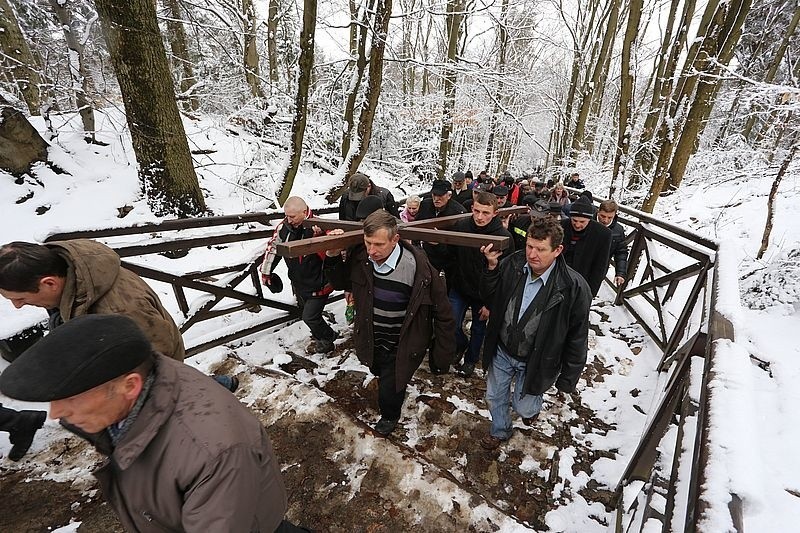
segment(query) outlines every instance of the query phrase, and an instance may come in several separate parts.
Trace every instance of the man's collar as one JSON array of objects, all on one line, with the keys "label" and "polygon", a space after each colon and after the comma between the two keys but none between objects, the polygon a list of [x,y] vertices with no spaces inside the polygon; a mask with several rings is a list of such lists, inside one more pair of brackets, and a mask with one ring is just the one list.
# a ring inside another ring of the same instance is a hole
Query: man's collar
[{"label": "man's collar", "polygon": [[[553,261],[553,262],[543,274],[538,278],[542,280],[542,286],[546,285],[549,278],[555,268],[558,257]],[[523,267],[523,270],[529,278],[533,274],[530,266],[526,261]]]},{"label": "man's collar", "polygon": [[395,269],[401,255],[402,249],[401,244],[398,242],[389,256],[380,266],[373,259],[368,256],[369,261],[373,264],[374,270],[379,273],[389,273]]}]

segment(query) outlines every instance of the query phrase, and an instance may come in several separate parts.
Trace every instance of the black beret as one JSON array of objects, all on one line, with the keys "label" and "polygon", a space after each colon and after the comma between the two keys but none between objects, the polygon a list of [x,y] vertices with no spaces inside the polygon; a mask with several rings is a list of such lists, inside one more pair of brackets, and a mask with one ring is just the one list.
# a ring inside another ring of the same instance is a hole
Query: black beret
[{"label": "black beret", "polygon": [[284,287],[282,279],[275,272],[269,275],[270,282],[267,286],[271,293],[277,294],[282,292]]},{"label": "black beret", "polygon": [[431,189],[431,193],[437,195],[443,195],[448,192],[452,191],[452,186],[450,182],[446,180],[434,180]]},{"label": "black beret", "polygon": [[509,188],[503,185],[496,185],[492,190],[493,193],[497,196],[505,196],[509,194]]},{"label": "black beret", "polygon": [[85,315],[64,323],[28,349],[0,374],[0,392],[11,398],[25,401],[45,402],[63,399],[80,394],[129,372],[146,360],[153,350],[150,342],[133,320],[121,315]]}]

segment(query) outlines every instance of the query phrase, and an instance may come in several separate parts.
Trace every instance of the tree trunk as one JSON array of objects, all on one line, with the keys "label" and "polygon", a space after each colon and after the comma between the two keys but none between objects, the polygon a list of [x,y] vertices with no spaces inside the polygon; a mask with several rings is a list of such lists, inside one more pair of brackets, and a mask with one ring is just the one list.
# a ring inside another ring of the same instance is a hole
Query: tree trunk
[{"label": "tree trunk", "polygon": [[749,9],[751,0],[737,0],[730,4],[724,3],[718,6],[714,14],[708,18],[708,24],[700,24],[704,30],[701,37],[694,44],[701,43],[700,48],[694,56],[694,62],[684,66],[682,78],[683,91],[693,91],[697,85],[697,91],[689,106],[685,122],[677,114],[693,94],[683,92],[678,94],[674,110],[667,116],[671,120],[664,120],[660,133],[659,140],[663,141],[651,188],[644,200],[641,209],[651,213],[660,193],[671,187],[679,186],[689,158],[694,151],[698,137],[704,126],[717,88],[719,68],[718,63],[726,66],[741,33],[741,25]]},{"label": "tree trunk", "polygon": [[655,160],[655,147],[651,145],[661,113],[669,108],[668,99],[673,86],[672,82],[679,57],[685,46],[689,24],[694,15],[695,0],[687,0],[683,8],[682,14],[674,40],[669,43],[674,21],[673,9],[677,9],[680,0],[673,0],[666,34],[660,50],[659,63],[655,76],[651,101],[639,141],[636,156],[628,186],[638,185],[651,171]]},{"label": "tree trunk", "polygon": [[278,28],[279,14],[279,5],[278,0],[269,0],[267,26],[268,33],[267,38],[268,60],[269,67],[270,91],[274,91],[275,87],[279,83],[278,74],[278,62],[277,41],[276,37]]},{"label": "tree trunk", "polygon": [[355,114],[356,104],[367,65],[367,56],[366,47],[369,23],[369,14],[374,8],[374,0],[369,0],[369,3],[353,21],[353,26],[357,27],[356,49],[353,54],[356,58],[355,64],[348,87],[348,94],[343,115],[344,125],[342,139],[341,153],[342,161],[345,161],[350,150],[355,123]]},{"label": "tree trunk", "polygon": [[260,80],[260,74],[259,57],[256,44],[256,38],[257,18],[255,8],[252,0],[242,0],[242,11],[244,18],[244,41],[243,58],[246,82],[250,88],[252,96],[256,98],[263,98],[264,94],[261,87]]},{"label": "tree trunk", "polygon": [[448,156],[451,144],[450,136],[453,122],[453,110],[455,106],[456,85],[457,73],[455,67],[457,50],[463,18],[464,0],[448,0],[447,7],[447,32],[448,42],[446,63],[442,77],[443,83],[443,92],[442,123],[441,127],[437,174],[438,179],[443,179],[447,165]]},{"label": "tree trunk", "polygon": [[72,19],[67,2],[60,0],[50,0],[50,4],[64,33],[67,46],[73,53],[68,55],[68,66],[73,83],[73,87],[75,94],[76,105],[81,118],[87,142],[95,142],[95,120],[93,112],[93,106],[89,98],[91,90],[91,77],[85,66],[84,46],[77,36],[78,32],[77,26]]},{"label": "tree trunk", "polygon": [[619,106],[618,137],[614,161],[612,183],[609,193],[609,198],[613,198],[617,179],[623,180],[626,167],[632,129],[632,106],[634,86],[634,77],[631,62],[631,50],[637,38],[641,12],[643,5],[643,0],[631,0],[627,25],[623,43],[621,61],[621,80]]},{"label": "tree trunk", "polygon": [[40,88],[41,80],[39,66],[20,28],[14,11],[7,0],[0,0],[0,56],[0,70],[7,70],[11,82],[16,84],[26,104],[31,115],[39,115],[41,105]]},{"label": "tree trunk", "polygon": [[[164,5],[167,11],[168,17],[167,23],[168,39],[170,46],[175,70],[179,73],[178,78],[178,86],[180,90],[180,102],[185,111],[196,111],[199,106],[197,97],[192,93],[192,89],[197,82],[193,71],[193,67],[190,57],[187,44],[187,38],[183,23],[183,12],[177,0],[164,0]],[[51,4],[57,4],[62,0],[50,0]]]},{"label": "tree trunk", "polygon": [[704,49],[702,53],[709,54],[704,58],[700,57],[699,71],[708,74],[699,76],[696,94],[692,102],[668,172],[669,184],[662,185],[662,190],[679,188],[690,157],[695,153],[713,107],[714,101],[722,82],[719,76],[721,69],[720,65],[725,66],[730,62],[735,48],[739,41],[744,21],[751,7],[752,0],[734,0],[728,4],[720,24],[722,26],[715,42]]},{"label": "tree trunk", "polygon": [[497,70],[498,68],[498,77],[497,88],[495,94],[495,104],[490,118],[485,161],[485,168],[491,168],[492,164],[495,159],[495,141],[497,134],[500,112],[500,103],[502,98],[504,85],[504,72],[506,64],[506,53],[508,44],[507,17],[509,0],[502,0],[500,16],[498,23],[498,45],[499,49]]},{"label": "tree trunk", "polygon": [[148,203],[155,214],[161,216],[173,215],[182,216],[199,215],[205,211],[205,204],[193,165],[183,125],[176,102],[170,70],[157,22],[153,0],[94,0],[122,95],[133,147],[139,167],[138,171]]},{"label": "tree trunk", "polygon": [[278,197],[279,204],[283,205],[289,197],[299,166],[302,154],[302,146],[307,118],[308,97],[314,63],[314,41],[317,11],[317,0],[304,0],[303,15],[303,23],[300,38],[300,54],[298,60],[298,68],[299,74],[297,91],[295,101],[295,112],[292,127],[292,140],[290,150],[290,159],[282,180],[282,185]]},{"label": "tree trunk", "polygon": [[767,207],[767,218],[763,233],[760,247],[757,254],[756,259],[761,260],[768,247],[773,224],[774,212],[774,206],[780,184],[786,172],[798,149],[798,135],[796,130],[788,153],[784,159],[772,185],[768,198]]},{"label": "tree trunk", "polygon": [[619,15],[621,0],[611,0],[611,7],[608,20],[608,26],[603,38],[599,53],[595,61],[590,81],[584,87],[583,96],[576,121],[575,131],[572,140],[570,158],[577,161],[577,155],[579,151],[585,148],[585,132],[595,88],[597,88],[601,77],[606,57],[610,53],[616,31]]},{"label": "tree trunk", "polygon": [[0,169],[8,172],[15,176],[19,176],[29,172],[33,163],[46,160],[48,144],[20,111],[9,106],[7,102],[0,95]]},{"label": "tree trunk", "polygon": [[361,109],[357,131],[358,141],[358,150],[347,163],[347,176],[353,175],[366,155],[370,142],[374,117],[377,107],[382,85],[383,62],[389,23],[391,18],[392,0],[380,0],[375,14],[374,27],[369,58],[368,81],[364,100]]}]

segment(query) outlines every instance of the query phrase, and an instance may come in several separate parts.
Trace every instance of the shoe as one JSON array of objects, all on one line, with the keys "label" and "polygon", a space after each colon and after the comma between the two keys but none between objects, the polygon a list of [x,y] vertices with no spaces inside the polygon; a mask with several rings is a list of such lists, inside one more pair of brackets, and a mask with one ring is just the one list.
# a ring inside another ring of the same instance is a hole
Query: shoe
[{"label": "shoe", "polygon": [[315,353],[329,353],[334,351],[335,347],[333,340],[315,340]]},{"label": "shoe", "polygon": [[481,439],[480,444],[484,449],[489,450],[495,450],[500,447],[501,444],[505,441],[489,434]]},{"label": "shoe", "polygon": [[43,425],[47,414],[43,411],[20,411],[17,415],[14,423],[9,433],[9,439],[13,446],[8,456],[13,461],[19,461],[28,451],[32,443],[35,434]]},{"label": "shoe", "polygon": [[533,426],[539,416],[539,412],[531,417],[522,417],[523,423],[528,426]]},{"label": "shoe", "polygon": [[458,369],[461,374],[468,378],[472,376],[474,372],[475,368],[475,363],[463,363]]},{"label": "shoe", "polygon": [[388,436],[397,427],[398,420],[393,420],[387,419],[382,417],[377,423],[374,428],[377,433],[383,436]]}]

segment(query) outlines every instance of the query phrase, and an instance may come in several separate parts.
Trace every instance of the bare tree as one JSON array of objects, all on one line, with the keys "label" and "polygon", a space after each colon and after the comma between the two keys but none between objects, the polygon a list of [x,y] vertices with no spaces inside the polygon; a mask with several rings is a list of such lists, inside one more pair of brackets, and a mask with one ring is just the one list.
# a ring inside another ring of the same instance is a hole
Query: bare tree
[{"label": "bare tree", "polygon": [[756,258],[760,260],[768,248],[769,240],[773,226],[775,202],[780,184],[786,172],[798,149],[798,133],[800,130],[795,130],[793,137],[790,143],[790,148],[774,180],[768,197],[767,208],[767,217],[760,246]]},{"label": "bare tree", "polygon": [[83,42],[78,35],[80,30],[70,14],[68,2],[61,0],[50,0],[50,4],[62,28],[68,48],[74,53],[69,54],[69,69],[72,80],[76,103],[82,122],[87,142],[95,142],[95,122],[93,105],[89,97],[91,93],[92,80],[86,65]]},{"label": "bare tree", "polygon": [[244,38],[243,57],[246,81],[250,89],[252,96],[258,98],[263,98],[264,94],[260,82],[260,59],[256,45],[257,35],[257,17],[254,4],[252,0],[241,0],[242,12],[244,16]]},{"label": "bare tree", "polygon": [[[199,106],[198,100],[192,90],[197,82],[187,43],[187,38],[183,20],[183,11],[178,0],[163,0],[167,15],[167,33],[171,51],[171,55],[177,76],[178,87],[180,88],[180,103],[186,111],[196,111]],[[62,0],[49,0],[55,5]]]},{"label": "bare tree", "polygon": [[633,125],[632,120],[632,109],[634,81],[633,67],[631,63],[631,52],[638,34],[640,17],[643,5],[643,0],[631,0],[626,30],[623,43],[621,59],[621,78],[617,143],[615,153],[611,187],[609,193],[609,197],[613,197],[615,192],[615,184],[618,178],[623,179],[624,170],[626,165]]},{"label": "bare tree", "polygon": [[455,67],[456,57],[462,24],[464,17],[464,0],[447,0],[447,55],[443,75],[443,97],[441,130],[439,144],[439,149],[437,175],[439,179],[443,178],[447,165],[448,156],[451,145],[450,135],[453,127],[453,111],[455,104],[457,71]]},{"label": "bare tree", "polygon": [[300,54],[298,62],[299,73],[297,91],[295,99],[295,111],[292,126],[292,133],[289,162],[282,178],[280,191],[278,197],[278,203],[282,206],[289,197],[299,166],[302,154],[307,118],[308,97],[314,63],[314,51],[317,10],[317,0],[304,0],[303,20],[300,38]]}]

